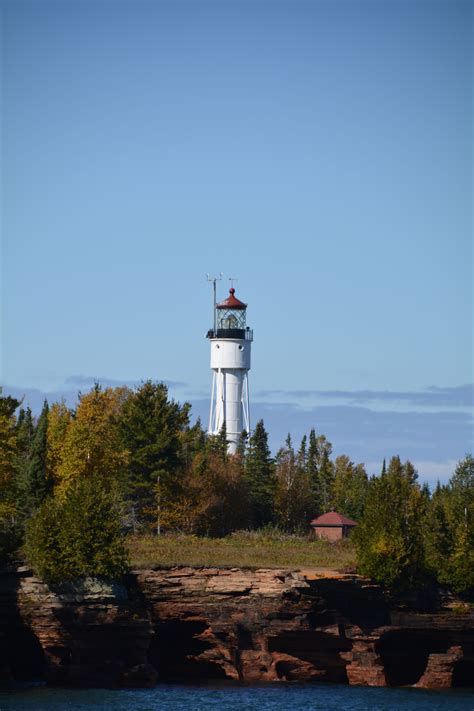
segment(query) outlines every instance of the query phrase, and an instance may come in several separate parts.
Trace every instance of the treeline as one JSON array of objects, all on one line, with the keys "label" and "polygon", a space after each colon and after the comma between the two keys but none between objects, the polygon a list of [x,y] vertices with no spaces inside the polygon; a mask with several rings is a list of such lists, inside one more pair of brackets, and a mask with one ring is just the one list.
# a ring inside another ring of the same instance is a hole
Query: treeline
[{"label": "treeline", "polygon": [[357,549],[358,571],[394,590],[411,590],[428,586],[434,581],[446,585],[458,593],[474,593],[474,458],[468,454],[458,465],[448,484],[443,486],[439,484],[431,495],[427,485],[420,486],[417,480],[417,473],[410,462],[402,464],[398,457],[393,457],[388,467],[383,466],[380,476],[371,477],[362,517],[354,532],[354,541]]},{"label": "treeline", "polygon": [[165,384],[148,381],[135,389],[96,387],[80,396],[76,410],[70,410],[62,403],[45,404],[37,420],[13,398],[0,396],[0,557],[4,559],[21,546],[37,572],[52,580],[85,575],[120,575],[128,565],[123,533],[178,532],[221,537],[235,530],[276,526],[289,532],[308,532],[308,521],[332,508],[360,522],[355,537],[361,571],[392,587],[407,581],[412,585],[430,575],[461,590],[474,586],[472,578],[474,461],[467,456],[447,487],[438,487],[432,496],[426,487],[420,488],[412,465],[395,457],[379,476],[369,479],[363,465],[354,463],[345,455],[332,458],[332,443],[313,429],[295,449],[290,436],[274,458],[271,454],[263,421],[258,422],[250,437],[243,432],[235,456],[228,455],[225,427],[218,436],[207,436],[199,421],[190,425],[190,405],[170,400]]}]

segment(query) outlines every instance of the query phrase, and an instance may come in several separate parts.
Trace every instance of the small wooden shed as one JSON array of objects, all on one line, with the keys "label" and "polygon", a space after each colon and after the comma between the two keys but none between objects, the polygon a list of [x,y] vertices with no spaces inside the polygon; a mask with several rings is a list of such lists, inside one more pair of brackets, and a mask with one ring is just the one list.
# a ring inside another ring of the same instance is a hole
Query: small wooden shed
[{"label": "small wooden shed", "polygon": [[340,540],[347,537],[349,533],[357,524],[356,522],[335,511],[330,511],[311,521],[310,526],[312,527],[313,533],[317,538],[322,538],[331,541]]}]

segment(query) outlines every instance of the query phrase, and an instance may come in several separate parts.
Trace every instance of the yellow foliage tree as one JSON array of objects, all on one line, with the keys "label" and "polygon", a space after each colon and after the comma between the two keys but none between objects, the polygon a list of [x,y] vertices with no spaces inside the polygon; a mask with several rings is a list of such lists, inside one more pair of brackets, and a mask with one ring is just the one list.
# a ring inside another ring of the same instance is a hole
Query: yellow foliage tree
[{"label": "yellow foliage tree", "polygon": [[20,403],[12,397],[3,396],[0,388],[0,561],[5,560],[15,549],[19,543],[17,495],[16,467],[17,447],[16,421],[14,413]]},{"label": "yellow foliage tree", "polygon": [[13,398],[2,396],[0,390],[0,519],[7,518],[14,515],[15,507],[14,485],[15,469],[15,460],[17,452],[16,421],[14,415],[15,409],[19,406],[19,402]]},{"label": "yellow foliage tree", "polygon": [[62,461],[65,440],[68,429],[72,421],[72,414],[63,401],[58,403],[54,403],[50,408],[48,414],[47,443],[46,457],[47,475],[57,484],[59,481],[59,473]]},{"label": "yellow foliage tree", "polygon": [[57,467],[58,494],[63,495],[76,478],[95,474],[111,482],[121,483],[127,467],[128,453],[121,444],[117,423],[123,405],[130,393],[129,388],[107,388],[103,390],[97,384],[90,392],[80,396],[79,404],[74,417],[66,428],[63,446],[60,452]]}]

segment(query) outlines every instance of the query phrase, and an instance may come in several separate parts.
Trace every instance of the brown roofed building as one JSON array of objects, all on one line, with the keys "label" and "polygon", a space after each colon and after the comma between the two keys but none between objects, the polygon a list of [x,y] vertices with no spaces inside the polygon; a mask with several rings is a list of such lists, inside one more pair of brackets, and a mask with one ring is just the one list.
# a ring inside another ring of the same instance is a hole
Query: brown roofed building
[{"label": "brown roofed building", "polygon": [[335,541],[347,537],[349,533],[358,523],[334,511],[332,511],[322,515],[310,522],[314,535],[318,538],[322,538],[331,541]]}]

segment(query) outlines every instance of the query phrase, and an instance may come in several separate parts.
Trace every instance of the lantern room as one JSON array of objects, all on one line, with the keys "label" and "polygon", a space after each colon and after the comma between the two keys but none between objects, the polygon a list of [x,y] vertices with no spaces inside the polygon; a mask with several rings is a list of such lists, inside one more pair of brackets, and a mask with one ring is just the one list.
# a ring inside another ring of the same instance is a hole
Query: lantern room
[{"label": "lantern room", "polygon": [[215,322],[215,331],[209,332],[208,336],[215,338],[227,338],[251,340],[251,331],[246,325],[246,313],[247,305],[235,297],[235,288],[229,289],[229,296],[223,301],[216,305]]}]

